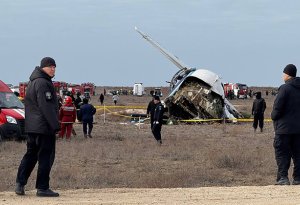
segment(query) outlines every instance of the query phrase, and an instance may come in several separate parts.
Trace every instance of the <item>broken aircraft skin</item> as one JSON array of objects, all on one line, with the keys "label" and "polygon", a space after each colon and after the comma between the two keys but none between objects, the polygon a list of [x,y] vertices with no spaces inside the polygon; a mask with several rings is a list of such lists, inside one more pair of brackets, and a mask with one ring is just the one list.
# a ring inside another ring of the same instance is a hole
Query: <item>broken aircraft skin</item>
[{"label": "broken aircraft skin", "polygon": [[169,113],[169,117],[179,120],[194,119],[234,119],[243,117],[225,97],[223,86],[220,77],[216,74],[208,70],[192,68],[187,66],[175,56],[160,46],[157,42],[153,41],[150,37],[139,30],[135,27],[136,31],[140,34],[180,69],[173,77],[170,83],[170,93],[164,101]]}]

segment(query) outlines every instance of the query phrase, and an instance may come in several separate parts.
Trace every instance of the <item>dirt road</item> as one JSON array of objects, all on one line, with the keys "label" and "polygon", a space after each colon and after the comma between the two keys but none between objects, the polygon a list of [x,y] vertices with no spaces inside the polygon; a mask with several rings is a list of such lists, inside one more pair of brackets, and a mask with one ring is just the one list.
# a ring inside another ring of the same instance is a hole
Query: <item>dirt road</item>
[{"label": "dirt road", "polygon": [[225,205],[239,204],[272,205],[276,204],[285,205],[293,205],[300,204],[300,186],[262,186],[258,187],[252,186],[245,187],[213,187],[191,188],[159,189],[129,189],[125,188],[111,189],[86,189],[59,191],[61,195],[59,198],[39,198],[35,196],[35,191],[27,191],[25,196],[17,196],[12,192],[0,192],[0,204],[3,205],[22,204],[35,205],[46,204],[50,205],[67,204],[73,205],[96,204],[197,204],[216,205],[220,204]]}]

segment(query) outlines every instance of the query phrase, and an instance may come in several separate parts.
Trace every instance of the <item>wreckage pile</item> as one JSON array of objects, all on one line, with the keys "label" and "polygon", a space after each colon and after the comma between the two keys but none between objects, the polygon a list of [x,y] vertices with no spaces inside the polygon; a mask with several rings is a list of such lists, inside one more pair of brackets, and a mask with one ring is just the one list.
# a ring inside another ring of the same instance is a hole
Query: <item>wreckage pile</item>
[{"label": "wreckage pile", "polygon": [[213,92],[211,92],[210,86],[201,81],[197,79],[190,80],[185,81],[182,85],[180,89],[174,95],[169,97],[165,99],[165,103],[169,109],[169,115],[177,119],[211,119],[216,118],[218,119],[223,117],[223,108],[224,104],[223,100],[220,96]]}]

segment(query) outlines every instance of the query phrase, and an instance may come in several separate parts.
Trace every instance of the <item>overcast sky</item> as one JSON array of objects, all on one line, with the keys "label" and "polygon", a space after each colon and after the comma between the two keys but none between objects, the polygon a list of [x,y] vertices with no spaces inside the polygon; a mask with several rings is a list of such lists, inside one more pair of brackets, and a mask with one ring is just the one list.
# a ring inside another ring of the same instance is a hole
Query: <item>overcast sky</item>
[{"label": "overcast sky", "polygon": [[57,67],[55,80],[73,83],[93,82],[97,85],[131,86],[136,82],[143,82],[145,86],[167,86],[165,81],[169,81],[176,72],[178,68],[153,47],[134,30],[135,26],[150,36],[162,46],[186,64],[192,67],[208,69],[221,76],[223,82],[238,82],[245,83],[251,86],[278,86],[283,83],[281,79],[283,67],[287,64],[292,63],[300,67],[300,28],[300,1],[294,0],[253,0],[249,1],[235,0],[41,0],[0,0],[0,48],[1,70],[0,79],[7,83],[17,84],[21,81],[27,81],[32,71],[44,56],[52,56],[56,61]]}]

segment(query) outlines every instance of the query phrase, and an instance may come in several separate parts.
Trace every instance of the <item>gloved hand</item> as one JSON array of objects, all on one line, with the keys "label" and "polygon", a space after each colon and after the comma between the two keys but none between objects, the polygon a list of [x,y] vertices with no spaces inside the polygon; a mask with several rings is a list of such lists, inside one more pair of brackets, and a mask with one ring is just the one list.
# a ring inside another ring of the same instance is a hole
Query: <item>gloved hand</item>
[{"label": "gloved hand", "polygon": [[153,124],[159,124],[159,121],[154,121]]}]

